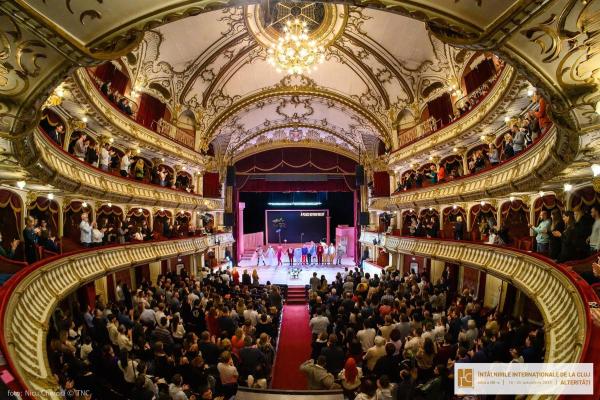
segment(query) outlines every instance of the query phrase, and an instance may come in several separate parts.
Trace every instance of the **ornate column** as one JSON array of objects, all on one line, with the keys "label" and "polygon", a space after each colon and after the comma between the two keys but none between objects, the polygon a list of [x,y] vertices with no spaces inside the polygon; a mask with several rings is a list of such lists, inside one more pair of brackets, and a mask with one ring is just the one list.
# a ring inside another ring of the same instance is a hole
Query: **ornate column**
[{"label": "ornate column", "polygon": [[453,148],[455,149],[452,150],[461,157],[462,161],[463,176],[469,174],[468,162],[467,155],[467,151],[466,147],[461,146]]},{"label": "ornate column", "polygon": [[203,196],[203,181],[204,171],[200,171],[196,173],[197,180],[196,188],[196,193],[202,196]]}]

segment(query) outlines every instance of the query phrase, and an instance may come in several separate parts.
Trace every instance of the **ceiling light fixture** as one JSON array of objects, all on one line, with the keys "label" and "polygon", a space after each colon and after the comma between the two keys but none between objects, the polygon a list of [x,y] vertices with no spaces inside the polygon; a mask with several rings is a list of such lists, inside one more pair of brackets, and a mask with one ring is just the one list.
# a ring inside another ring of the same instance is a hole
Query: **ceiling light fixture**
[{"label": "ceiling light fixture", "polygon": [[302,21],[298,18],[293,19],[289,19],[284,27],[284,36],[279,38],[277,44],[272,44],[268,51],[267,61],[272,65],[276,67],[277,72],[285,71],[289,74],[296,74],[309,73],[316,69],[316,64],[324,62],[325,58],[324,51],[324,47],[309,37],[306,21]]},{"label": "ceiling light fixture", "polygon": [[545,194],[544,191],[541,191],[537,194],[539,194],[539,197],[544,197]]},{"label": "ceiling light fixture", "polygon": [[107,205],[109,208],[112,208],[112,203],[109,202]]},{"label": "ceiling light fixture", "polygon": [[483,201],[481,201],[480,204],[480,206],[483,206],[481,207],[485,206],[486,203]]},{"label": "ceiling light fixture", "polygon": [[85,115],[82,119],[82,122],[87,123],[88,121],[88,119]]}]

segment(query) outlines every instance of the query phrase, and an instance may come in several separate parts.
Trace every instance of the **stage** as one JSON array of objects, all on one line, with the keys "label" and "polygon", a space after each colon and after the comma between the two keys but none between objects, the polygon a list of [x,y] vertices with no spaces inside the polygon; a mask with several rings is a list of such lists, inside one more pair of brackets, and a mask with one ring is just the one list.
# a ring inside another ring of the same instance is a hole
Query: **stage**
[{"label": "stage", "polygon": [[[303,286],[308,284],[313,272],[316,272],[319,278],[324,274],[328,282],[332,282],[338,272],[343,273],[347,266],[350,271],[356,267],[353,259],[347,257],[342,260],[342,265],[318,265],[313,263],[312,265],[299,265],[295,263],[292,268],[301,268],[298,278],[293,278],[289,272],[290,266],[287,261],[287,254],[284,258],[284,262],[283,266],[278,267],[267,265],[256,266],[256,260],[252,260],[246,259],[239,262],[239,269],[246,269],[251,273],[256,267],[260,279],[260,283],[265,283],[268,281],[275,284],[286,284],[292,286]],[[381,269],[369,264],[365,263],[364,271],[371,274],[380,273]]]}]

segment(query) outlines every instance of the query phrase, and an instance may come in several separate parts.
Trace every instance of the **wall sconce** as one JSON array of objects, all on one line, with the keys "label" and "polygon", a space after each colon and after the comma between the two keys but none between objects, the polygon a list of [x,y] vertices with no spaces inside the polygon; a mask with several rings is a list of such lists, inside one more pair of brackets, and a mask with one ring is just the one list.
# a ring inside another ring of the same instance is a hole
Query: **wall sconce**
[{"label": "wall sconce", "polygon": [[26,185],[26,181],[22,180],[16,182],[16,186],[20,189],[24,189]]},{"label": "wall sconce", "polygon": [[567,192],[568,192],[572,191],[573,187],[573,185],[568,183],[565,183],[564,186],[564,191]]}]

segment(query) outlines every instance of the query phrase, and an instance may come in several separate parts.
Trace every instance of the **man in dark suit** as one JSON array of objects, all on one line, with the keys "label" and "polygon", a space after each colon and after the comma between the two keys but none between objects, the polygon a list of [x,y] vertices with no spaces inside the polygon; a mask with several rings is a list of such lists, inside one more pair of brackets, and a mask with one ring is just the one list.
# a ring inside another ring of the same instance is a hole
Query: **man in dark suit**
[{"label": "man in dark suit", "polygon": [[326,367],[327,371],[331,373],[336,377],[344,367],[345,359],[345,353],[343,349],[337,344],[337,336],[334,334],[330,334],[326,347],[322,348],[321,355],[325,356],[326,360]]}]

